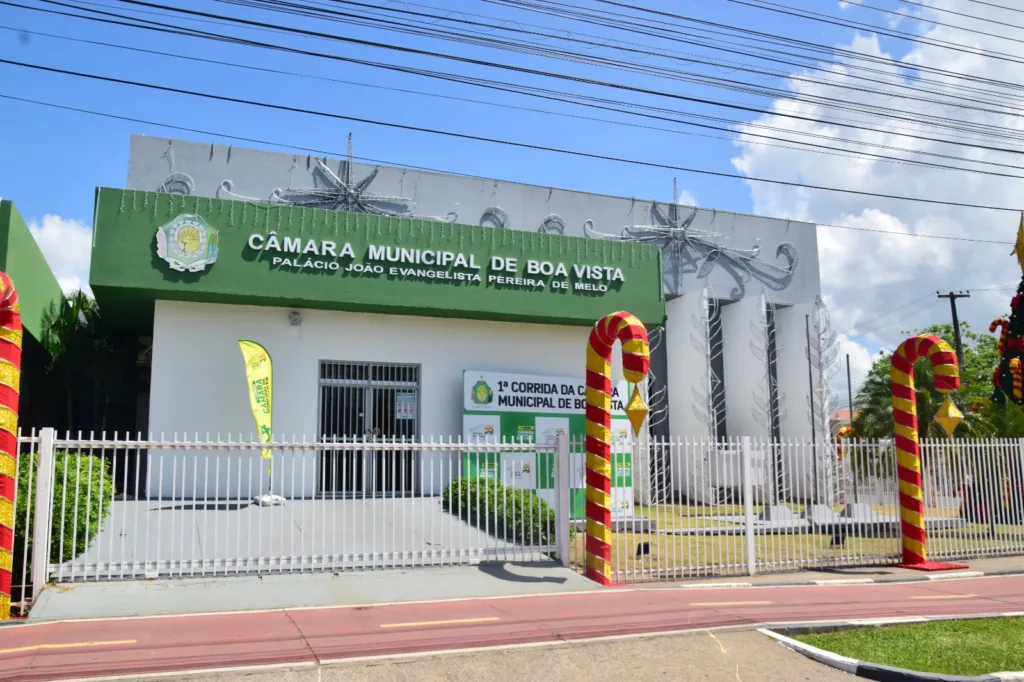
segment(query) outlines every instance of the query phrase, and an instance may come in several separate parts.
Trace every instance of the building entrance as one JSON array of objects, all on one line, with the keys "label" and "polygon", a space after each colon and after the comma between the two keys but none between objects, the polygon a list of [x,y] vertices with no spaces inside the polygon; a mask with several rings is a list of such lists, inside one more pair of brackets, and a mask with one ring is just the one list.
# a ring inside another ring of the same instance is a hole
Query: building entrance
[{"label": "building entrance", "polygon": [[319,382],[320,398],[319,431],[323,442],[342,443],[376,442],[397,445],[382,451],[363,449],[340,451],[323,451],[320,456],[319,490],[322,495],[352,497],[392,497],[413,495],[418,491],[417,459],[415,451],[401,448],[402,441],[415,441],[418,436],[420,366],[414,365],[379,364],[321,361]]}]

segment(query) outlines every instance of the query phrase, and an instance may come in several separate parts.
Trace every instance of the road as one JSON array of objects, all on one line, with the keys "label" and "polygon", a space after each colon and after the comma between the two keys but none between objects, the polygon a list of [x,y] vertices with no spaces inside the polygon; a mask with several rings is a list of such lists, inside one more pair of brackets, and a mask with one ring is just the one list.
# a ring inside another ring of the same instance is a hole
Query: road
[{"label": "road", "polygon": [[325,662],[349,658],[527,643],[555,642],[596,637],[772,623],[1024,612],[1024,576],[915,583],[799,587],[616,589],[595,593],[483,599],[363,607],[281,610],[251,613],[50,623],[0,628],[0,680],[46,680],[282,663]]}]

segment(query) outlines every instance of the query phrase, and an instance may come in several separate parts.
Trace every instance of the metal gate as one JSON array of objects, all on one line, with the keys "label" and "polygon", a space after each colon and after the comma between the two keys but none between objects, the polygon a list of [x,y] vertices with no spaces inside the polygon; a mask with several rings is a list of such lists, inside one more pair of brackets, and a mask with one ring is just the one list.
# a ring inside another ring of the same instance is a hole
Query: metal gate
[{"label": "metal gate", "polygon": [[[418,439],[419,395],[420,366],[414,365],[321,361],[319,380],[320,393],[319,430],[322,442],[412,442]],[[414,449],[321,451],[320,458],[319,492],[323,495],[345,497],[404,497],[418,493],[417,453]]]}]

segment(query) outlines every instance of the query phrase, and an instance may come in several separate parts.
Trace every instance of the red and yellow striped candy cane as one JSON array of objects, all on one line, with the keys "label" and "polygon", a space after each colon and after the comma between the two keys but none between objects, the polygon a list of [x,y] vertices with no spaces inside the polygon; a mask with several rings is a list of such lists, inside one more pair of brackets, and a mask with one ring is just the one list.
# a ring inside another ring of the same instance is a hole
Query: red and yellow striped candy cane
[{"label": "red and yellow striped candy cane", "polygon": [[920,461],[919,440],[913,367],[915,360],[925,357],[932,363],[935,387],[940,393],[947,394],[957,390],[960,380],[956,354],[948,344],[937,336],[921,335],[905,340],[893,355],[890,375],[893,405],[901,513],[903,565],[916,568],[944,568],[927,561],[922,470]]},{"label": "red and yellow striped candy cane", "polygon": [[842,441],[847,438],[852,434],[853,430],[852,426],[847,425],[840,428],[836,433],[837,449],[837,458],[842,460],[844,455],[842,445]]},{"label": "red and yellow striped candy cane", "polygon": [[1012,380],[1012,392],[1014,400],[1020,400],[1024,395],[1024,385],[1022,385],[1022,366],[1020,358],[1012,358],[1009,362],[1009,369]]},{"label": "red and yellow striped candy cane", "polygon": [[1006,347],[1010,323],[1008,319],[1004,317],[1000,317],[993,321],[990,325],[990,333],[995,333],[996,329],[1001,327],[1001,331],[998,342],[997,353],[1000,357],[1004,354]]},{"label": "red and yellow striped candy cane", "polygon": [[611,448],[611,396],[612,392],[611,363],[613,346],[617,339],[622,345],[624,378],[631,384],[639,384],[648,374],[650,358],[647,332],[641,321],[627,312],[617,312],[599,320],[591,331],[586,357],[587,372],[586,383],[586,576],[602,585],[611,585],[611,501],[612,479]]},{"label": "red and yellow striped candy cane", "polygon": [[16,438],[19,398],[22,335],[22,328],[17,294],[9,277],[0,271],[0,621],[10,617],[16,461],[18,451]]}]

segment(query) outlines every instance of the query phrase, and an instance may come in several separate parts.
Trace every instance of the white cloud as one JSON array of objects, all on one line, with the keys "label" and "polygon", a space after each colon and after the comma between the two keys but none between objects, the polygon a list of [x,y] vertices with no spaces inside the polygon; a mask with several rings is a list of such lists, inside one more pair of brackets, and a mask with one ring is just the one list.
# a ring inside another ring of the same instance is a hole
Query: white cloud
[{"label": "white cloud", "polygon": [[41,223],[33,222],[29,224],[29,229],[61,287],[66,292],[81,289],[91,293],[88,286],[92,238],[92,233],[89,227],[79,221],[48,214],[43,217]]},{"label": "white cloud", "polygon": [[849,355],[850,373],[853,394],[856,395],[873,363],[877,354],[872,354],[865,345],[844,335],[840,335],[837,340],[839,347],[837,359],[838,370],[834,374],[830,383],[832,391],[836,397],[835,404],[844,407],[849,403],[848,397],[846,363],[846,356]]},{"label": "white cloud", "polygon": [[[903,237],[899,234],[929,233],[1013,242],[1016,235],[1018,215],[753,183],[748,183],[756,213],[898,234],[893,235],[822,227],[818,232],[822,287],[835,329],[844,334],[841,360],[850,351],[855,374],[864,375],[879,347],[892,349],[903,340],[902,332],[951,321],[948,301],[936,298],[936,291],[973,289],[972,298],[958,301],[959,316],[977,331],[986,331],[990,320],[1006,313],[1013,289],[985,293],[981,289],[1019,283],[1022,274],[1009,246]],[[740,138],[734,167],[748,175],[870,192],[1002,206],[1019,205],[1020,180],[754,144],[754,138]],[[912,138],[900,133],[925,131],[912,117],[918,113],[960,119],[976,125],[1000,126],[1024,133],[1024,119],[910,100],[801,81],[790,81],[789,88],[803,95],[843,99],[848,104],[892,108],[892,119],[838,111],[807,102],[775,101],[773,111],[797,112],[805,118],[853,118],[886,132],[858,130],[772,115],[762,116],[754,122],[792,131],[810,132],[830,139],[813,140],[834,149],[856,149],[838,137],[1019,166],[1020,157],[1003,152],[969,149]],[[920,44],[902,61],[965,73],[979,79],[992,79],[1024,85],[1024,74],[1018,65]],[[979,37],[955,28],[907,22],[906,29],[922,30],[929,38],[975,45]],[[1006,12],[960,0],[934,0],[930,5],[999,20],[1007,19]],[[843,47],[881,57],[886,56],[875,36],[856,35]],[[898,71],[880,62],[870,66],[879,71],[886,70],[893,83],[927,88],[913,94],[925,97],[938,95],[934,86],[899,81]],[[858,148],[879,154],[965,166],[971,164],[875,148]],[[1024,44],[986,39],[985,48],[1024,57]],[[831,81],[861,88],[867,84],[852,79],[846,67],[832,67],[826,77]],[[923,135],[947,138],[961,133],[928,127]],[[991,31],[991,26],[972,20],[957,20],[960,26]],[[947,79],[951,84],[991,89],[991,85]],[[1002,146],[1015,146],[1011,140],[996,141]],[[845,389],[845,367],[839,384]]]},{"label": "white cloud", "polygon": [[677,197],[677,203],[684,206],[693,207],[698,207],[699,205],[694,195],[690,192],[686,190],[682,190]]}]

